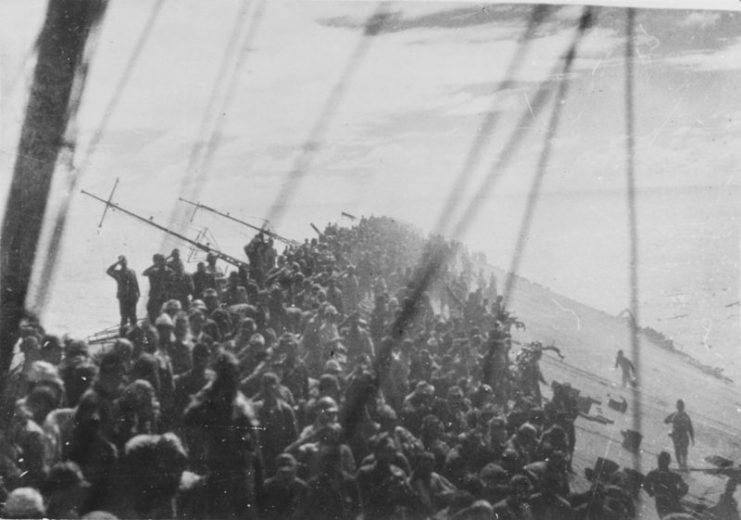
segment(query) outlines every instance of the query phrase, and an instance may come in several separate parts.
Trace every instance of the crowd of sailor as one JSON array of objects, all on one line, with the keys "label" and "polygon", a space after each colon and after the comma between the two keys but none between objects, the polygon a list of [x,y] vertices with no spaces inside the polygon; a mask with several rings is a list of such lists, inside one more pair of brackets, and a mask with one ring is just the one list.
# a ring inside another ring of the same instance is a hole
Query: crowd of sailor
[{"label": "crowd of sailor", "polygon": [[[423,239],[419,233],[386,217],[361,218],[353,227],[328,226],[318,238],[279,251],[270,235],[258,234],[245,248],[247,262],[226,276],[213,254],[188,274],[177,250],[166,256],[158,254],[141,274],[150,280],[144,320],[138,320],[139,281],[123,256],[107,270],[117,283],[121,317],[120,337],[103,349],[80,340],[50,336],[32,316],[24,323],[17,346],[20,360],[10,376],[4,408],[9,425],[0,437],[0,491],[6,516],[21,518],[81,518],[416,519],[636,519],[635,499],[642,487],[629,472],[601,459],[589,473],[589,485],[574,489],[575,422],[579,413],[574,391],[567,382],[546,384],[538,362],[545,351],[559,349],[535,342],[516,346],[512,332],[524,326],[506,307],[482,255],[470,254],[462,245],[437,238]],[[662,516],[679,512],[686,485],[666,467],[649,474],[642,486],[656,497]],[[440,254],[449,260],[422,292],[416,286],[424,260]]]}]

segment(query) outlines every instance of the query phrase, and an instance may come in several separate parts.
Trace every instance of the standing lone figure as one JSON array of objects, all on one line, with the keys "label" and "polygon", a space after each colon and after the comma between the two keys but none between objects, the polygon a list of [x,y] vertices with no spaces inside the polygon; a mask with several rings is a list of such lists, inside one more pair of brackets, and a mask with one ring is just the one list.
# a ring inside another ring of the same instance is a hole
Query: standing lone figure
[{"label": "standing lone figure", "polygon": [[671,458],[668,452],[663,451],[658,456],[658,468],[651,471],[647,474],[643,485],[648,494],[655,498],[657,511],[660,518],[663,518],[673,513],[682,513],[686,511],[681,505],[680,500],[688,491],[688,486],[683,480],[681,476],[673,472],[669,468]]},{"label": "standing lone figure", "polygon": [[615,363],[615,368],[621,367],[622,373],[622,383],[624,388],[630,384],[635,386],[636,380],[636,372],[635,367],[631,361],[626,357],[624,355],[623,351],[619,349]]},{"label": "standing lone figure", "polygon": [[125,335],[127,323],[135,327],[137,323],[136,307],[140,296],[140,292],[136,275],[133,269],[128,268],[125,256],[120,255],[117,262],[108,267],[106,273],[117,281],[117,299],[119,300],[120,320],[120,336]]},{"label": "standing lone figure", "polygon": [[163,254],[155,254],[153,257],[153,265],[147,268],[142,274],[148,277],[150,284],[149,299],[147,305],[148,316],[151,323],[154,323],[161,311],[162,304],[167,300],[169,296],[168,292],[170,288],[173,272],[166,264],[166,260]]},{"label": "standing lone figure", "polygon": [[672,424],[672,431],[670,435],[673,441],[675,451],[675,455],[680,468],[687,469],[687,458],[688,448],[690,439],[694,447],[695,441],[694,432],[692,422],[689,416],[685,411],[685,404],[683,400],[679,399],[676,404],[677,411],[666,417],[665,424]]}]

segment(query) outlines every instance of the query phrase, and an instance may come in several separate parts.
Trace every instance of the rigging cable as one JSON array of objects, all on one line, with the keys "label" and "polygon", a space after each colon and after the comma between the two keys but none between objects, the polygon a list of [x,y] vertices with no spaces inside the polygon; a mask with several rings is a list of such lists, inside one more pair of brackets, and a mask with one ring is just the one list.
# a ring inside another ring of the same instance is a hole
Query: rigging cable
[{"label": "rigging cable", "polygon": [[316,156],[323,146],[326,134],[351,81],[368,53],[373,38],[380,33],[389,15],[386,10],[385,3],[380,2],[373,14],[366,21],[362,38],[355,48],[340,77],[330,93],[320,113],[290,170],[280,190],[268,212],[266,220],[276,225],[285,212],[297,190],[300,183],[310,168]]},{"label": "rigging cable", "polygon": [[515,83],[515,78],[529,49],[532,38],[545,17],[552,8],[545,5],[537,5],[532,8],[526,29],[518,40],[518,46],[512,58],[504,75],[504,80],[499,83],[493,91],[492,107],[486,112],[479,130],[475,136],[457,179],[449,194],[444,207],[441,212],[435,227],[436,233],[444,234],[446,224],[450,221],[450,217],[458,206],[472,175],[480,161],[483,150],[499,121],[496,105],[496,95],[510,89]]},{"label": "rigging cable", "polygon": [[[468,227],[475,218],[480,209],[523,141],[524,137],[529,130],[527,121],[540,113],[551,90],[545,85],[541,85],[530,105],[532,112],[528,111],[522,116],[509,140],[503,149],[503,153],[497,157],[485,179],[475,194],[472,201],[466,209],[455,228],[452,236],[459,240],[463,237]],[[590,28],[594,9],[586,5],[582,12],[577,30],[573,37],[568,50],[564,58],[561,72],[553,71],[549,76],[560,75],[562,80],[567,80],[575,57],[578,46],[587,30]]]},{"label": "rigging cable", "polygon": [[[629,264],[630,308],[632,317],[629,321],[632,352],[632,361],[635,368],[634,373],[636,380],[636,384],[632,386],[632,430],[641,433],[642,413],[639,388],[641,375],[640,363],[640,343],[638,331],[639,323],[639,291],[637,267],[638,263],[638,235],[635,184],[635,124],[634,101],[634,39],[635,9],[629,8],[626,13],[625,78],[626,146],[626,170],[629,241],[630,239]],[[636,471],[641,471],[641,457],[640,450],[634,450],[633,464]]]},{"label": "rigging cable", "polygon": [[503,290],[503,306],[506,308],[515,285],[517,272],[521,263],[540,192],[541,187],[547,170],[553,146],[553,140],[557,133],[562,112],[569,90],[570,80],[561,80],[557,95],[554,100],[553,110],[548,125],[547,132],[537,166],[536,171],[529,190],[527,204],[521,222],[515,247]]},{"label": "rigging cable", "polygon": [[[487,177],[478,191],[476,196],[466,209],[463,216],[455,227],[454,239],[460,239],[469,224],[475,217],[482,204],[520,145],[529,128],[525,123],[527,119],[533,117],[529,110],[521,118],[503,152],[494,162]],[[593,8],[585,6],[579,19],[578,27],[563,60],[563,65],[554,67],[549,76],[560,75],[562,81],[568,81],[568,75],[576,55],[576,50],[584,35],[591,25],[593,14]],[[432,255],[415,286],[413,301],[416,302],[435,277],[438,271],[448,260],[445,253]],[[536,118],[541,111],[548,96],[550,78],[542,82],[531,104],[532,113]]]},{"label": "rigging cable", "polygon": [[[241,4],[228,38],[226,47],[215,76],[210,96],[206,105],[197,134],[189,154],[184,177],[181,181],[180,197],[194,199],[198,191],[186,189],[188,185],[198,178],[198,170],[203,164],[203,159],[206,153],[205,145],[207,138],[211,143],[220,114],[219,100],[224,98],[224,93],[235,79],[240,63],[239,53],[240,45],[245,33],[256,29],[255,24],[249,24],[246,31],[245,26],[252,4],[251,0],[243,0]],[[178,231],[183,231],[186,211],[182,206],[176,204],[170,216],[168,228]],[[168,241],[168,237],[163,237],[160,249],[164,249]],[[230,78],[225,84],[224,78]]]},{"label": "rigging cable", "polygon": [[[93,156],[103,137],[133,73],[135,67],[150,36],[156,21],[166,0],[157,0],[153,6],[131,54],[126,64],[122,75],[116,85],[113,95],[109,101],[79,165],[70,164],[68,184],[56,216],[52,233],[33,301],[37,312],[42,313],[47,303],[49,291],[53,282],[56,269],[56,261],[61,247],[72,198],[81,179],[87,171]],[[71,115],[76,113],[83,94],[82,89],[89,65],[87,59],[82,65],[83,69],[81,77],[76,79],[77,91],[74,104],[69,111],[70,121],[74,121]],[[76,132],[74,123],[70,123],[65,136],[65,143],[74,143]],[[67,160],[72,164],[74,147],[70,147],[67,153]]]},{"label": "rigging cable", "polygon": [[[390,329],[390,339],[380,344],[374,366],[376,377],[373,385],[378,389],[387,375],[393,347],[399,343],[417,314],[417,308],[423,294],[430,285],[443,265],[449,260],[449,253],[444,251],[433,251],[422,266],[410,296],[406,298],[400,311]],[[468,207],[455,229],[458,233],[453,236],[458,237],[476,214],[487,194],[493,186],[493,182],[519,146],[527,130],[523,128],[523,124],[519,124],[505,147],[503,156],[496,160],[480,191],[481,196],[476,198]],[[567,76],[573,63],[578,46],[591,23],[593,8],[585,5],[580,16],[578,28],[571,42],[562,66],[555,66],[557,74],[560,70],[561,81],[568,81]],[[548,87],[549,80],[544,80],[541,84],[532,104],[532,112],[536,117],[542,109],[550,89]],[[363,392],[348,408],[361,411],[372,394]],[[346,437],[351,438],[355,430],[359,416],[351,416],[346,419]]]},{"label": "rigging cable", "polygon": [[[579,44],[587,30],[591,27],[594,8],[585,5],[580,16],[577,29],[563,58],[563,65],[556,64],[549,73],[546,80],[542,82],[527,110],[520,118],[512,134],[498,157],[490,168],[489,172],[469,205],[455,227],[452,235],[456,240],[461,238],[487,198],[509,163],[516,153],[530,129],[527,123],[529,119],[537,119],[541,112],[550,93],[549,83],[552,76],[559,76],[564,81],[569,73]],[[427,265],[422,266],[423,270],[419,283],[423,286],[419,289],[420,295],[435,278],[439,269],[450,260],[451,253],[440,253],[435,257],[431,257]]]},{"label": "rigging cable", "polygon": [[[219,143],[223,135],[223,128],[226,121],[226,115],[237,91],[239,76],[246,61],[246,57],[253,44],[267,4],[267,0],[259,0],[247,29],[235,66],[220,105],[215,113],[218,114],[215,126],[211,132],[204,151],[197,165],[190,169],[192,178],[182,183],[181,194],[180,198],[195,199],[201,191],[205,182],[206,174],[209,170]],[[171,226],[177,226],[178,218],[175,214],[179,205],[173,213]],[[264,226],[268,225],[265,221]]]}]

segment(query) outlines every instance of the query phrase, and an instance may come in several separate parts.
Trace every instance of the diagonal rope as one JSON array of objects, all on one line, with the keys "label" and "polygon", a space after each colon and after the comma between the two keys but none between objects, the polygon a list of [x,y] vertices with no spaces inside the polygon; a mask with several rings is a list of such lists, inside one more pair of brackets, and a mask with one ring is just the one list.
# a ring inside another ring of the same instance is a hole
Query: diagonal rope
[{"label": "diagonal rope", "polygon": [[[489,195],[496,182],[522,143],[523,139],[530,129],[526,122],[533,117],[537,118],[546,102],[550,89],[548,84],[550,80],[544,80],[539,88],[531,104],[530,110],[523,114],[511,137],[504,148],[502,153],[495,161],[488,175],[456,226],[453,236],[456,240],[460,239],[470,223],[475,218],[483,203]],[[561,66],[555,65],[548,77],[556,75],[561,78],[561,82],[566,82],[574,60],[578,46],[586,32],[592,24],[594,10],[590,6],[585,6],[579,19],[579,24],[570,44]],[[439,269],[449,260],[445,253],[432,256],[423,270],[415,287],[413,301],[417,301],[435,277]],[[407,320],[412,318],[407,316]]]},{"label": "diagonal rope", "polygon": [[556,136],[564,104],[569,90],[570,80],[561,81],[558,92],[554,101],[553,109],[543,147],[532,183],[528,193],[527,205],[521,221],[517,240],[503,290],[503,304],[507,308],[516,280],[516,275],[519,269],[524,253],[536,207],[539,199],[540,191],[550,159],[553,146],[553,140]]},{"label": "diagonal rope", "polygon": [[[203,163],[203,159],[208,150],[206,140],[211,138],[218,123],[220,102],[224,97],[224,92],[229,89],[228,85],[232,82],[239,64],[239,50],[246,31],[246,25],[252,29],[254,24],[246,24],[252,4],[251,0],[243,0],[240,5],[215,77],[210,96],[206,105],[196,137],[189,154],[184,177],[180,182],[181,188],[180,193],[183,198],[193,198],[191,192],[187,187],[199,178],[199,168]],[[183,231],[186,209],[176,204],[170,217],[168,228],[178,231]],[[164,248],[169,239],[166,235],[162,241],[160,248]],[[224,78],[230,78],[225,83]]]},{"label": "diagonal rope", "polygon": [[[87,171],[93,156],[105,133],[149,38],[156,21],[166,0],[157,0],[150,13],[120,78],[100,120],[82,159],[76,168],[73,164],[74,147],[68,149],[65,153],[70,173],[68,184],[54,222],[54,226],[34,299],[34,307],[41,313],[45,307],[56,269],[56,262],[62,243],[72,197],[80,180]],[[81,77],[76,78],[77,92],[69,111],[70,116],[77,113],[82,96],[82,91],[89,66],[87,60],[83,65]],[[65,140],[70,145],[74,142],[77,132],[74,118],[70,117],[71,122],[66,133]]]},{"label": "diagonal rope", "polygon": [[[523,114],[514,131],[502,152],[497,158],[476,194],[456,226],[453,236],[456,240],[460,239],[476,216],[503,172],[522,143],[525,136],[529,130],[527,120],[538,117],[545,104],[550,90],[549,85],[549,80],[543,80],[527,112]],[[577,28],[561,66],[555,65],[548,77],[557,76],[561,82],[566,82],[574,60],[578,46],[587,30],[592,26],[594,9],[586,5],[582,11]],[[450,259],[451,252],[440,252],[432,255],[426,265],[422,266],[422,272],[415,286],[412,305],[416,302],[434,279],[439,271]],[[415,311],[412,307],[405,316],[402,312],[399,329],[407,326],[403,320],[412,320]]]},{"label": "diagonal rope", "polygon": [[[218,146],[223,136],[223,131],[229,109],[236,93],[240,75],[246,61],[246,57],[251,49],[257,34],[267,4],[267,0],[259,0],[252,18],[247,28],[238,58],[220,105],[216,111],[219,116],[198,165],[193,170],[193,179],[190,185],[183,184],[181,198],[191,199],[195,200],[201,192]],[[172,225],[177,225],[174,221]]]},{"label": "diagonal rope", "polygon": [[363,34],[335,85],[329,95],[301,150],[266,216],[266,220],[276,225],[287,209],[301,182],[310,169],[317,154],[322,148],[330,125],[344,97],[353,78],[369,50],[374,37],[380,32],[388,16],[385,3],[381,2],[372,15],[366,21]]},{"label": "diagonal rope", "polygon": [[499,121],[498,113],[495,107],[496,101],[496,95],[509,89],[514,85],[516,76],[519,71],[531,44],[531,40],[540,24],[552,8],[544,5],[537,5],[532,8],[527,27],[518,40],[518,47],[510,62],[501,82],[494,88],[492,106],[487,112],[484,117],[479,130],[476,134],[464,162],[456,182],[451,190],[435,227],[436,233],[444,234],[450,216],[459,205],[462,197],[470,182],[472,175],[479,163],[483,151]]},{"label": "diagonal rope", "polygon": [[[421,267],[410,296],[404,300],[402,307],[390,329],[390,341],[384,341],[378,349],[374,369],[376,376],[374,386],[378,388],[388,372],[393,347],[399,343],[417,315],[418,304],[423,294],[437,275],[443,265],[447,263],[450,253],[445,251],[433,251],[427,260]],[[467,207],[463,217],[457,224],[455,238],[458,239],[469,223],[476,215],[496,179],[519,147],[527,130],[520,124],[516,128],[506,146],[503,155],[496,160],[476,199]],[[585,6],[580,17],[578,28],[572,40],[562,66],[554,67],[562,81],[569,81],[567,76],[571,69],[578,45],[591,24],[593,8]],[[527,119],[538,115],[542,109],[549,91],[549,80],[544,80],[541,85],[532,105],[532,115],[528,112]],[[348,406],[351,410],[362,410],[372,393],[364,393]],[[351,438],[357,426],[358,417],[353,417],[345,422],[346,438]]]},{"label": "diagonal rope", "polygon": [[[462,238],[470,225],[475,219],[483,204],[522,144],[525,136],[529,131],[528,121],[539,115],[547,100],[550,90],[547,81],[541,85],[531,103],[531,110],[524,113],[518,122],[512,135],[503,149],[503,153],[497,157],[488,174],[475,194],[473,199],[464,212],[454,229],[453,235],[458,241]],[[567,76],[570,72],[578,46],[592,22],[592,8],[587,6],[583,8],[578,27],[573,37],[561,67],[557,65],[549,76],[560,76],[561,81],[568,81]]]},{"label": "diagonal rope", "polygon": [[[633,411],[632,418],[632,429],[637,432],[641,432],[642,420],[642,413],[639,389],[641,376],[640,361],[640,342],[638,333],[639,315],[639,290],[637,269],[638,265],[638,235],[635,184],[635,130],[634,95],[634,71],[633,67],[635,10],[631,8],[626,12],[625,79],[626,145],[626,172],[628,216],[628,226],[630,239],[629,264],[630,308],[632,317],[629,321],[632,352],[632,359],[635,369],[636,384],[632,388]],[[633,466],[636,471],[641,471],[641,457],[640,450],[634,450]]]}]

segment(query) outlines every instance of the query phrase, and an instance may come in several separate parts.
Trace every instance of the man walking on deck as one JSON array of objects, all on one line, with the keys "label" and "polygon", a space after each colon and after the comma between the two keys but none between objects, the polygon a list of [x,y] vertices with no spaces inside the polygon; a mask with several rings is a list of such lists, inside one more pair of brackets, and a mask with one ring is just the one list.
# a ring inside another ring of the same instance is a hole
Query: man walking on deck
[{"label": "man walking on deck", "polygon": [[677,411],[666,417],[665,424],[672,424],[672,431],[670,435],[673,441],[677,461],[681,469],[687,469],[687,457],[689,442],[695,443],[694,432],[692,422],[689,416],[685,411],[685,405],[683,400],[679,399],[676,404]]},{"label": "man walking on deck", "polygon": [[117,281],[117,292],[116,296],[119,301],[120,319],[120,329],[119,333],[121,336],[125,335],[127,323],[135,327],[137,323],[136,308],[140,296],[140,292],[136,275],[133,269],[128,268],[125,256],[120,255],[117,262],[108,267],[106,273]]},{"label": "man walking on deck", "polygon": [[624,388],[630,384],[635,386],[636,380],[636,371],[634,366],[632,362],[626,357],[624,355],[623,351],[619,349],[615,363],[615,368],[620,367],[622,372],[622,383]]}]

